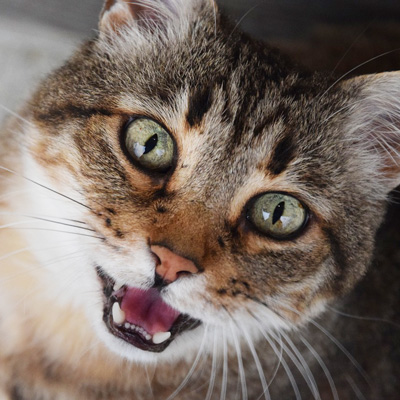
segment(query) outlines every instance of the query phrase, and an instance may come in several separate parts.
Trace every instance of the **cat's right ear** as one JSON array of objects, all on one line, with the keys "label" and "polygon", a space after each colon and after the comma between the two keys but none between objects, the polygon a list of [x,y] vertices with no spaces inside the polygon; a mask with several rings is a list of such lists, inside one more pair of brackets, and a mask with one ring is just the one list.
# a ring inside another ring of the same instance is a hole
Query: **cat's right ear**
[{"label": "cat's right ear", "polygon": [[100,16],[99,26],[100,32],[108,36],[118,33],[124,32],[127,28],[138,27],[144,30],[165,30],[170,23],[175,23],[197,5],[202,2],[211,5],[216,11],[216,5],[214,0],[123,0],[106,0]]},{"label": "cat's right ear", "polygon": [[168,17],[173,10],[170,8],[172,3],[169,0],[155,3],[150,1],[109,0],[106,0],[100,16],[99,27],[101,33],[109,34],[118,33],[129,27],[145,23],[149,24],[160,20],[164,17]]}]

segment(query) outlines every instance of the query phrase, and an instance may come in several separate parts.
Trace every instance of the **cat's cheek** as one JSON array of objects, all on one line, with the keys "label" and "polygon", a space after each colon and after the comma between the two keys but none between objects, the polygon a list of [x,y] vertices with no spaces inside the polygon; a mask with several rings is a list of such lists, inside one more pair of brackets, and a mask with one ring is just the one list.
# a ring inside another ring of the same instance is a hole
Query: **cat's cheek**
[{"label": "cat's cheek", "polygon": [[154,285],[155,267],[154,258],[149,249],[146,241],[138,239],[119,251],[114,251],[105,245],[97,246],[91,254],[91,265],[99,267],[106,273],[115,280],[117,285],[127,285],[133,287],[149,288]]}]

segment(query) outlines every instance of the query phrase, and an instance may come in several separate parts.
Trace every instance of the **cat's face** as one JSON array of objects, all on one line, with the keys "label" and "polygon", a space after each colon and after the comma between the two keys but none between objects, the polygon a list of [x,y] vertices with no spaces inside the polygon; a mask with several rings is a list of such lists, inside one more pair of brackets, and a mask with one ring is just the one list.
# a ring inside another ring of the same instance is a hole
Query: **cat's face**
[{"label": "cat's face", "polygon": [[[58,197],[33,201],[34,208],[70,219],[85,229],[70,247],[81,257],[76,261],[64,260],[64,267],[49,265],[56,278],[55,287],[69,284],[60,299],[73,303],[85,311],[92,326],[114,352],[135,360],[182,357],[199,347],[212,333],[234,345],[237,340],[260,337],[270,329],[288,329],[303,323],[324,309],[325,303],[350,289],[364,273],[371,256],[375,232],[383,216],[385,194],[398,183],[399,170],[392,161],[398,154],[377,150],[379,142],[370,132],[373,126],[383,127],[388,118],[381,109],[370,120],[373,94],[389,90],[400,79],[394,74],[377,80],[376,89],[365,89],[364,80],[333,86],[320,76],[300,73],[276,53],[236,31],[215,13],[215,6],[209,1],[175,2],[150,1],[139,7],[120,1],[106,1],[99,37],[81,49],[72,60],[44,83],[31,105],[31,126],[26,128],[26,174],[70,198],[61,204]],[[60,236],[45,232],[38,240],[59,241]]]}]

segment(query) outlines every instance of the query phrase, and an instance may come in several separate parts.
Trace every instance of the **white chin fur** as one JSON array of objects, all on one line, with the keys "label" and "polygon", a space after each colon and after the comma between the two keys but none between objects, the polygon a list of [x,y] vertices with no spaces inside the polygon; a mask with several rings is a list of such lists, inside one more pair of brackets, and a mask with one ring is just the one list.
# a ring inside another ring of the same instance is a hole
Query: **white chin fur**
[{"label": "white chin fur", "polygon": [[159,353],[141,350],[118,338],[111,334],[101,319],[97,318],[93,327],[99,337],[111,352],[129,361],[144,364],[153,364],[159,362],[168,362],[172,363],[176,361],[184,359],[190,360],[198,353],[204,331],[204,327],[200,326],[191,331],[186,331],[175,339],[163,352]]}]

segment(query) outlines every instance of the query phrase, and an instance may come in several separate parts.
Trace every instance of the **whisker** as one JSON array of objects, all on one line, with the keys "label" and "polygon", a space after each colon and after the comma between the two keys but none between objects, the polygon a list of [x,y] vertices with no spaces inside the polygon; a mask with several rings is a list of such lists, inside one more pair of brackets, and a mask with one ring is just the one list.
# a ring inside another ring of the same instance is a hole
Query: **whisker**
[{"label": "whisker", "polygon": [[[281,334],[294,352],[293,357],[297,357],[301,364],[301,367],[295,364],[306,381],[308,386],[313,394],[313,397],[317,400],[321,400],[320,394],[316,382],[312,373],[306,361],[302,355],[288,335],[282,330]],[[300,368],[304,369],[305,374],[302,372]],[[290,351],[289,349],[286,350]]]},{"label": "whisker", "polygon": [[362,393],[354,381],[351,377],[352,376],[346,376],[346,379],[356,396],[358,400],[366,400],[366,398]]},{"label": "whisker", "polygon": [[100,344],[101,344],[101,340],[99,339],[97,339],[97,340],[85,349],[78,357],[77,361],[78,363],[89,353],[96,347]]},{"label": "whisker", "polygon": [[12,170],[7,168],[0,165],[0,170],[2,170],[8,172],[24,179],[44,189],[56,194],[73,202],[87,209],[91,210],[91,208],[83,203],[76,200],[70,197],[44,185],[29,178]]},{"label": "whisker", "polygon": [[228,356],[227,339],[226,328],[224,327],[222,331],[223,333],[222,337],[223,339],[223,359],[222,376],[221,391],[220,396],[220,400],[225,400],[226,398],[227,389],[228,377]]},{"label": "whisker", "polygon": [[213,344],[212,357],[212,361],[210,377],[209,384],[205,400],[211,400],[215,382],[217,365],[217,330],[214,330]]},{"label": "whisker", "polygon": [[246,12],[245,13],[238,21],[235,26],[232,30],[228,38],[228,41],[230,38],[243,21],[248,15],[261,5],[262,5],[262,2],[261,2],[259,3],[258,3],[252,7]]},{"label": "whisker", "polygon": [[275,353],[277,355],[278,361],[271,378],[269,382],[269,387],[271,386],[273,382],[276,377],[282,361],[283,355],[283,344],[281,336],[279,332],[277,332],[278,341],[280,346],[280,351],[279,355]]},{"label": "whisker", "polygon": [[192,376],[197,366],[202,355],[202,352],[205,344],[208,331],[208,327],[206,326],[205,325],[203,336],[198,352],[194,361],[188,373],[179,386],[170,396],[168,396],[167,400],[173,400],[186,385]]},{"label": "whisker", "polygon": [[271,400],[270,394],[261,363],[256,351],[256,350],[247,331],[244,326],[243,328],[242,326],[242,331],[247,343],[254,360],[256,365],[256,368],[258,372],[262,386],[263,390],[263,393],[256,399],[258,400],[262,398],[264,396],[266,400]]},{"label": "whisker", "polygon": [[2,261],[15,255],[21,254],[21,253],[32,250],[32,247],[26,247],[21,249],[15,250],[13,251],[1,256],[0,259],[0,261]]},{"label": "whisker", "polygon": [[333,75],[339,66],[349,53],[361,37],[365,34],[372,24],[372,22],[370,22],[357,36],[353,41],[346,51],[340,59],[335,66],[332,71],[332,75]]},{"label": "whisker", "polygon": [[[296,400],[301,400],[301,395],[298,386],[292,373],[284,357],[282,357],[281,360],[281,364],[285,371],[291,384],[295,394]],[[255,322],[259,330],[264,338],[265,338],[276,355],[278,355],[279,352],[277,348],[274,343],[269,336],[264,330],[260,322],[257,318],[255,318]]]},{"label": "whisker", "polygon": [[330,386],[331,390],[334,400],[339,400],[339,398],[335,384],[332,376],[330,373],[328,368],[322,359],[317,352],[305,338],[301,335],[300,334],[300,339],[309,350],[316,360],[321,367],[327,379]]},{"label": "whisker", "polygon": [[[311,372],[308,367],[303,357],[300,355],[300,358],[305,362],[303,363],[300,359],[300,363],[297,354],[300,354],[297,349],[295,350],[297,351],[296,355],[281,341],[282,350],[283,349],[295,366],[302,376],[313,395],[314,399],[320,399],[320,396],[318,392],[317,386]],[[269,335],[277,342],[277,337],[273,332],[269,332]],[[283,330],[281,334],[287,341],[287,335],[285,338]],[[307,366],[305,369],[305,365]]]},{"label": "whisker", "polygon": [[8,108],[2,104],[0,102],[0,108],[4,110],[7,113],[15,117],[21,121],[27,124],[31,127],[34,127],[34,124],[26,119],[22,117],[22,116]]},{"label": "whisker", "polygon": [[[349,360],[353,365],[368,384],[369,384],[369,378],[368,376],[361,366],[355,359],[347,349],[332,335],[328,330],[323,327],[312,318],[308,318],[308,322],[314,326],[318,329],[338,347]],[[300,312],[287,305],[281,305],[281,306],[294,313],[301,316]]]},{"label": "whisker", "polygon": [[151,375],[150,377],[149,370],[149,365],[146,364],[144,367],[147,381],[149,387],[149,391],[152,399],[155,399],[155,396],[153,391],[152,382],[155,374],[155,370],[153,369],[152,377]]},{"label": "whisker", "polygon": [[[31,247],[27,247],[13,251],[0,257],[0,261],[14,256],[29,251],[35,250],[35,252],[47,252],[47,251],[59,248],[67,248],[67,243],[63,242],[63,243],[57,246],[46,247],[40,248]],[[0,284],[17,278],[27,273],[42,269],[42,268],[48,264],[45,264],[34,263],[34,266],[27,269],[25,268],[26,262],[21,263],[21,260],[12,260],[13,263],[21,264],[25,267],[23,270],[18,272],[11,275],[8,275],[0,279]],[[76,253],[70,253],[66,255],[75,254]],[[81,250],[82,253],[86,250]],[[86,246],[91,244],[89,242]],[[53,260],[47,260],[51,262]],[[0,269],[2,267],[0,264]]]},{"label": "whisker", "polygon": [[238,338],[234,329],[234,320],[232,319],[231,318],[230,325],[233,341],[235,348],[237,356],[238,367],[242,393],[242,399],[245,400],[247,399],[247,391],[246,378],[243,363],[240,345]]},{"label": "whisker", "polygon": [[[41,217],[32,215],[15,213],[8,213],[0,212],[0,215],[11,216],[16,216],[28,218],[41,221],[57,224],[65,226],[72,227],[83,230],[91,231],[92,232],[96,232],[96,231],[90,228],[79,226],[77,225],[64,222],[57,221],[57,220],[44,217]],[[56,218],[59,219],[64,220],[72,222],[76,221],[62,218]],[[76,222],[76,223],[85,224],[86,226],[86,223],[77,221]]]},{"label": "whisker", "polygon": [[[13,229],[22,230],[35,230],[40,231],[55,232],[59,233],[70,234],[78,236],[88,237],[103,240],[103,238],[99,236],[91,235],[75,232],[58,230],[54,229],[50,229],[33,227],[18,227]],[[0,227],[0,229],[7,229],[11,227],[10,225],[15,225],[18,223],[13,223],[15,224],[7,224],[10,226],[4,226]],[[31,221],[24,221],[24,223],[29,222]]]},{"label": "whisker", "polygon": [[334,86],[344,78],[359,68],[375,60],[385,56],[391,54],[400,50],[400,48],[399,48],[385,52],[370,59],[362,63],[351,69],[342,75],[329,86],[321,95],[316,98],[316,101],[320,101]]},{"label": "whisker", "polygon": [[56,216],[52,215],[32,214],[17,213],[11,212],[0,212],[0,215],[9,216],[23,216],[29,218],[39,219],[43,219],[47,220],[48,219],[53,221],[56,220],[60,220],[72,222],[78,224],[87,225],[87,223],[83,221],[78,220],[69,218]]},{"label": "whisker", "polygon": [[327,306],[327,310],[328,309],[340,315],[349,318],[355,319],[363,321],[377,322],[381,322],[389,324],[395,327],[400,329],[400,324],[398,324],[392,321],[385,319],[373,317],[369,317],[353,315],[340,311],[330,306]]},{"label": "whisker", "polygon": [[216,6],[215,2],[212,2],[214,17],[214,35],[216,39],[217,37],[217,13]]},{"label": "whisker", "polygon": [[17,227],[16,229],[18,229],[18,225],[25,224],[25,223],[29,223],[32,221],[27,220],[25,221],[18,221],[10,223],[4,224],[5,225],[0,225],[0,230],[3,229],[5,229]]}]

